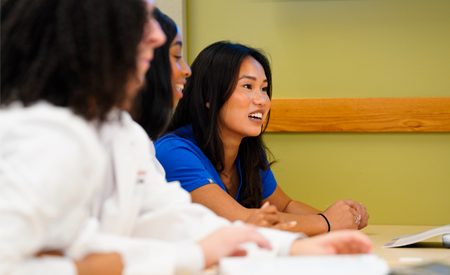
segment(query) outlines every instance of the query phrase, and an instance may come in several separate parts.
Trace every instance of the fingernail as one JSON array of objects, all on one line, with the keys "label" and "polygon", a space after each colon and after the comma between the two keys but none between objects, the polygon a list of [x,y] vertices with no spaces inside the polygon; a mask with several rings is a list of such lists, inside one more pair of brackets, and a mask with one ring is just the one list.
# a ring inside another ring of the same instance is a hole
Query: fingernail
[{"label": "fingernail", "polygon": [[361,215],[359,215],[359,220],[361,220]]},{"label": "fingernail", "polygon": [[289,223],[289,224],[294,226],[295,225],[298,223],[296,221],[292,221],[290,222]]}]

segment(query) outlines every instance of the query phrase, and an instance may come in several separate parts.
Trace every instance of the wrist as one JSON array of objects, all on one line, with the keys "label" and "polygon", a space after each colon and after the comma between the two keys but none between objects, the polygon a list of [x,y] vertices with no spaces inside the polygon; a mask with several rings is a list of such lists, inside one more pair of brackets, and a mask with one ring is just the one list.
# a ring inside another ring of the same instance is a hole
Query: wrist
[{"label": "wrist", "polygon": [[319,213],[318,215],[322,217],[323,217],[323,218],[325,221],[327,225],[327,229],[326,231],[327,233],[330,232],[331,228],[330,224],[327,218],[323,213]]}]

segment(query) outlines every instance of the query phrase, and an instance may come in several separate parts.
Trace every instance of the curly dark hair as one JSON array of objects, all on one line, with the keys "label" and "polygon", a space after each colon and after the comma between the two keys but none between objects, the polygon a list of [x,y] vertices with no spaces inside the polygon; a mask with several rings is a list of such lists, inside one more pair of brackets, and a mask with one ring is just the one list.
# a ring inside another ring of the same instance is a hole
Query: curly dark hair
[{"label": "curly dark hair", "polygon": [[174,38],[176,37],[178,30],[176,23],[166,15],[162,13],[159,9],[155,8],[153,15],[154,19],[158,21],[167,38],[165,44],[159,48],[155,49],[154,58],[151,62],[151,66],[146,75],[146,83],[144,87],[136,97],[133,108],[133,117],[145,130],[151,139],[155,141],[166,128],[172,115],[173,105],[173,94],[171,78],[172,72],[171,64],[169,54],[170,48]]},{"label": "curly dark hair", "polygon": [[[268,81],[267,94],[271,99],[272,87],[272,79],[270,63],[262,51],[240,44],[235,44],[228,41],[222,41],[211,44],[201,51],[191,66],[192,76],[188,79],[183,92],[183,97],[180,101],[167,131],[177,134],[177,129],[188,124],[192,124],[193,132],[198,142],[198,146],[215,167],[219,174],[224,170],[224,147],[220,135],[218,124],[219,111],[232,94],[237,84],[241,65],[244,59],[250,56],[260,63],[263,68]],[[267,171],[271,164],[267,160],[266,152],[271,154],[263,142],[262,135],[268,124],[270,115],[269,111],[266,123],[262,128],[261,134],[255,137],[245,137],[241,142],[238,153],[240,160],[242,176],[242,185],[239,198],[243,206],[250,208],[259,208],[262,204],[262,182],[260,170]],[[205,106],[209,102],[209,109]]]},{"label": "curly dark hair", "polygon": [[144,26],[149,19],[144,0],[8,0],[1,3],[1,105],[6,106],[15,101],[20,101],[24,106],[28,106],[40,100],[45,100],[57,106],[67,107],[88,120],[98,119],[102,122],[113,105],[120,105],[125,99],[125,85],[128,79],[136,70],[137,47],[143,34]]}]

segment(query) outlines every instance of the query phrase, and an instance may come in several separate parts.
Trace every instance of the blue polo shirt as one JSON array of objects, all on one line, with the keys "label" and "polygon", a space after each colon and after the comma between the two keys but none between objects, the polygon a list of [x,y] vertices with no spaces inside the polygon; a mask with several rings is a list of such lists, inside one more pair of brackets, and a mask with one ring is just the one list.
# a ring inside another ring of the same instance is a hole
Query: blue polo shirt
[{"label": "blue polo shirt", "polygon": [[[167,181],[179,181],[184,189],[190,192],[204,185],[212,183],[218,184],[226,193],[225,187],[217,171],[210,161],[197,145],[197,141],[192,131],[192,125],[186,125],[174,131],[178,134],[171,133],[162,137],[155,142],[156,157],[164,168],[166,173],[166,177]],[[265,172],[260,170],[262,182],[262,195],[264,200],[275,191],[277,184],[273,174],[270,168]],[[240,185],[235,199],[240,203],[239,196],[242,184],[242,177],[239,157],[236,158],[236,163],[240,179]]]}]

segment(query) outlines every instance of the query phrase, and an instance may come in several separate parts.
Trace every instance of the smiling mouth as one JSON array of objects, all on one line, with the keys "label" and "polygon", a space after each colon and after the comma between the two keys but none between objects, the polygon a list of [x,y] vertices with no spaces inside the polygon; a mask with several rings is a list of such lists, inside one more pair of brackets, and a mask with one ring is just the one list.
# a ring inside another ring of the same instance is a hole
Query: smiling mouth
[{"label": "smiling mouth", "polygon": [[253,114],[249,114],[248,117],[254,120],[262,121],[262,118],[263,114],[261,113],[251,113]]},{"label": "smiling mouth", "polygon": [[180,84],[176,84],[175,87],[177,89],[181,92],[183,91],[184,87],[184,85]]}]

